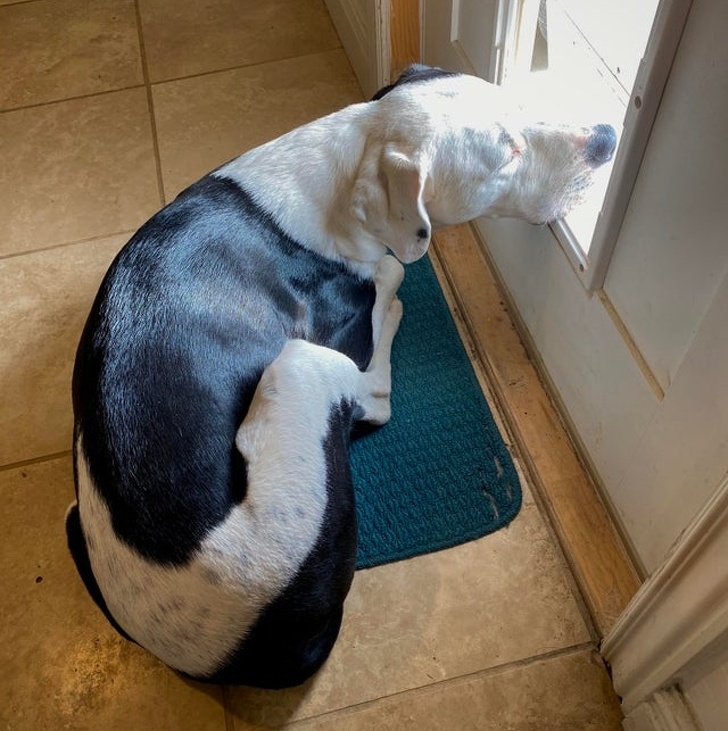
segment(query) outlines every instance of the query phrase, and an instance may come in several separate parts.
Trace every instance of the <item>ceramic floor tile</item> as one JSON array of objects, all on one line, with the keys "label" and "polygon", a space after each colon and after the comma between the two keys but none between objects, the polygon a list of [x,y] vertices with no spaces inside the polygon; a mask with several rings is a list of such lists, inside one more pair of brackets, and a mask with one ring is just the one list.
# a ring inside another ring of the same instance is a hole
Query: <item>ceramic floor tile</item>
[{"label": "ceramic floor tile", "polygon": [[536,507],[525,507],[510,527],[478,541],[416,559],[358,572],[345,608],[344,626],[337,645],[323,670],[303,687],[280,693],[231,688],[228,701],[238,721],[237,731],[263,724],[276,724],[287,718],[303,718],[495,666],[586,642],[591,639],[567,583],[566,573]]},{"label": "ceramic floor tile", "polygon": [[3,233],[0,243],[0,256],[135,229],[160,206],[146,92],[142,89],[134,89],[0,114],[0,227]]},{"label": "ceramic floor tile", "polygon": [[607,674],[598,657],[588,651],[581,651],[448,683],[375,703],[365,709],[339,714],[332,718],[313,719],[294,726],[297,731],[405,731],[409,730],[426,731],[529,731],[621,731],[621,711]]},{"label": "ceramic floor tile", "polygon": [[152,89],[166,196],[168,200],[187,185],[224,162],[295,127],[355,102],[362,101],[361,92],[344,52],[338,50],[309,56],[156,85]]},{"label": "ceramic floor tile", "polygon": [[203,3],[180,3],[175,0],[140,0],[140,6],[150,78],[152,82],[177,78],[244,65],[249,65],[339,48],[340,43],[322,0],[209,0]]},{"label": "ceramic floor tile", "polygon": [[3,82],[0,86],[0,109],[8,109],[132,86],[143,83],[134,0],[37,0],[1,8],[0,13],[0,67],[3,71]]},{"label": "ceramic floor tile", "polygon": [[0,596],[0,729],[84,729],[105,731],[148,728],[199,731],[224,731],[225,723],[220,688],[188,683],[113,631],[86,593],[65,546],[64,515],[73,494],[71,459],[64,458],[0,472],[0,574],[4,588]]},{"label": "ceramic floor tile", "polygon": [[113,257],[128,236],[123,235],[102,240],[67,246],[0,260],[0,278],[4,295],[0,303],[0,329],[5,335],[0,354],[0,390],[3,405],[0,411],[0,465],[29,459],[70,449],[72,431],[71,376],[75,351],[82,328],[101,279]]}]

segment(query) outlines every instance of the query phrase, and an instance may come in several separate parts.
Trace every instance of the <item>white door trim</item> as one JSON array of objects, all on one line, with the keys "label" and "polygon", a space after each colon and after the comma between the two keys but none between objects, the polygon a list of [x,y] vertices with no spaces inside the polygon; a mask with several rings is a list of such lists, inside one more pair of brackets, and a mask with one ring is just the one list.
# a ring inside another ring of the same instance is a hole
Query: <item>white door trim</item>
[{"label": "white door trim", "polygon": [[679,681],[682,670],[705,654],[728,630],[728,502],[728,479],[726,479],[680,537],[666,559],[642,586],[602,643],[601,652],[611,666],[615,690],[622,698],[623,710],[627,716],[641,703],[649,699],[654,693]]},{"label": "white door trim", "polygon": [[324,0],[326,6],[365,97],[369,98],[379,89],[389,83],[391,61],[390,30],[391,0],[377,0],[363,3],[358,0]]},{"label": "white door trim", "polygon": [[[643,59],[640,66],[624,121],[624,130],[617,154],[603,206],[596,225],[588,256],[588,267],[579,269],[578,254],[576,261],[577,271],[582,282],[589,291],[601,290],[604,284],[609,265],[629,203],[663,94],[692,4],[692,0],[662,0],[659,5]],[[564,243],[558,233],[559,242],[573,250],[574,244]]]}]

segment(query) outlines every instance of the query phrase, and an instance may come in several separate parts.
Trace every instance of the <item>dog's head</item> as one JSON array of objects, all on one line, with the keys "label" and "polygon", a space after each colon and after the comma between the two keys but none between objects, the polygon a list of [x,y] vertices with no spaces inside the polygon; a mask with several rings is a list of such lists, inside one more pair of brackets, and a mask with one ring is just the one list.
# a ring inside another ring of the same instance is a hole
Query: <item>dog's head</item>
[{"label": "dog's head", "polygon": [[563,217],[579,202],[592,181],[594,171],[612,158],[616,145],[616,135],[612,126],[574,127],[547,124],[532,120],[507,90],[474,77],[415,65],[375,96],[376,114],[354,190],[352,212],[405,263],[417,260],[427,251],[433,226],[461,223],[482,216],[518,217],[538,225]]}]

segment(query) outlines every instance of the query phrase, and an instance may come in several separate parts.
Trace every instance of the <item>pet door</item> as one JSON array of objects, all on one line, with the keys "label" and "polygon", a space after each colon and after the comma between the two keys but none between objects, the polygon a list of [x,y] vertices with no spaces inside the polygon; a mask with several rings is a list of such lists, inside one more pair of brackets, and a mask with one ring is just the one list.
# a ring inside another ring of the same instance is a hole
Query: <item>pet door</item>
[{"label": "pet door", "polygon": [[598,172],[595,184],[584,203],[566,218],[550,226],[586,287],[591,290],[600,289],[637,173],[691,0],[519,0],[499,0],[490,59],[491,81],[518,88],[546,118],[567,123],[608,122],[617,130],[619,142],[614,162]]}]

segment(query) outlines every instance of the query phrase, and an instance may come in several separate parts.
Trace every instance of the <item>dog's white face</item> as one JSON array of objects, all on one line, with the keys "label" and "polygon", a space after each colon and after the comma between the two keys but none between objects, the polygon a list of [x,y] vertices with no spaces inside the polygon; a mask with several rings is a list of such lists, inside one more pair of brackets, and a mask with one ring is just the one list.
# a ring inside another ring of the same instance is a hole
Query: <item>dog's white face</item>
[{"label": "dog's white face", "polygon": [[[592,181],[594,171],[612,158],[617,138],[610,125],[577,128],[530,121],[517,101],[506,90],[469,75],[442,75],[430,79],[396,86],[378,101],[385,136],[380,140],[379,181],[358,181],[366,203],[360,206],[360,217],[375,196],[374,189],[385,181],[383,192],[388,207],[387,230],[378,231],[399,258],[406,263],[418,259],[426,252],[432,227],[465,222],[481,216],[517,217],[538,225],[565,216],[579,202]],[[370,222],[377,217],[365,216]]]}]

